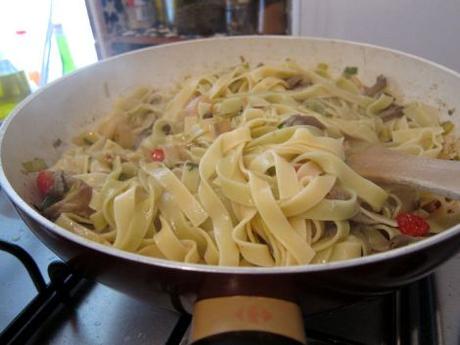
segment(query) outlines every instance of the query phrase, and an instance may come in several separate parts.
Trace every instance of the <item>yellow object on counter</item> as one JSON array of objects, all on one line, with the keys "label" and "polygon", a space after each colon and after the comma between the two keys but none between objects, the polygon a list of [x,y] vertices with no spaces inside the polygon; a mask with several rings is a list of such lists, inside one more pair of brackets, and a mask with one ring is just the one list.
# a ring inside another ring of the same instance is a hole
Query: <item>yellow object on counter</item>
[{"label": "yellow object on counter", "polygon": [[21,71],[16,72],[4,75],[0,75],[0,120],[3,120],[22,100],[30,94],[30,89],[25,73]]}]

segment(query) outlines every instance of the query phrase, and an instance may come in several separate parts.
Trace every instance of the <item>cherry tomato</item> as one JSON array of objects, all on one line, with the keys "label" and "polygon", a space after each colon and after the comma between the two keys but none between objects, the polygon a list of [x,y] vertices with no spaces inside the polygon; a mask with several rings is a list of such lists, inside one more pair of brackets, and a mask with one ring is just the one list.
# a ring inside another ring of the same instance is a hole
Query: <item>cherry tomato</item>
[{"label": "cherry tomato", "polygon": [[160,162],[164,160],[165,159],[165,155],[164,151],[160,148],[153,149],[151,156],[153,161],[158,161]]},{"label": "cherry tomato", "polygon": [[53,172],[47,170],[43,170],[38,173],[36,180],[36,183],[40,193],[42,196],[46,195],[50,192],[54,185],[54,176]]},{"label": "cherry tomato", "polygon": [[414,214],[408,213],[400,213],[396,218],[397,223],[399,228],[401,232],[407,235],[414,236],[422,236],[427,234],[429,230],[430,226],[429,225],[424,218],[421,217]]}]

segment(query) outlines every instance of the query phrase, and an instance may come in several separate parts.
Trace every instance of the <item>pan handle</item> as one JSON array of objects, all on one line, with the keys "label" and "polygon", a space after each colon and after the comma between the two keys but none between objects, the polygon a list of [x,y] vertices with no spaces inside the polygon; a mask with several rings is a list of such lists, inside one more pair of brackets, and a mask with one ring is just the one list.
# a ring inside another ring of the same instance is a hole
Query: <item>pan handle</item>
[{"label": "pan handle", "polygon": [[302,315],[299,306],[292,302],[280,299],[255,296],[230,296],[204,299],[196,302],[193,309],[193,316],[190,334],[190,344],[197,345],[228,345],[233,344],[246,345],[253,344],[276,345],[297,345],[306,344]]}]

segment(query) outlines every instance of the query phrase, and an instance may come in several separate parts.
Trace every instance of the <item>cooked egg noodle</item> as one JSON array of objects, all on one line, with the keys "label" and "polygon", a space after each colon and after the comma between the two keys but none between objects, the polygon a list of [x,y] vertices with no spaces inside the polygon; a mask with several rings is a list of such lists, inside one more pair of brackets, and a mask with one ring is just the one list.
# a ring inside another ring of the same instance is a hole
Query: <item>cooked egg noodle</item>
[{"label": "cooked egg noodle", "polygon": [[[305,69],[290,59],[280,66],[267,65],[251,68],[247,63],[220,72],[186,80],[170,95],[144,87],[117,102],[112,112],[100,121],[96,127],[79,136],[52,169],[61,170],[85,182],[94,190],[89,207],[95,212],[87,219],[71,213],[62,213],[55,223],[89,240],[120,249],[162,259],[227,266],[263,266],[316,264],[359,257],[386,249],[394,237],[400,235],[395,218],[403,206],[400,198],[355,173],[347,164],[344,140],[374,143],[381,141],[390,148],[412,154],[437,157],[443,147],[443,131],[435,110],[416,102],[406,105],[401,117],[385,121],[378,115],[395,102],[395,98],[385,92],[372,97],[363,94],[361,84],[343,76],[333,79],[327,67]],[[449,214],[451,223],[458,220],[458,205],[437,197],[441,205],[430,220],[434,233],[446,225],[442,220]],[[285,126],[285,121],[292,115],[308,117],[315,123]],[[162,162],[152,162],[151,151],[159,148],[166,154]],[[293,76],[303,83],[298,88],[289,86]],[[425,200],[433,200],[433,195],[424,195]]]}]

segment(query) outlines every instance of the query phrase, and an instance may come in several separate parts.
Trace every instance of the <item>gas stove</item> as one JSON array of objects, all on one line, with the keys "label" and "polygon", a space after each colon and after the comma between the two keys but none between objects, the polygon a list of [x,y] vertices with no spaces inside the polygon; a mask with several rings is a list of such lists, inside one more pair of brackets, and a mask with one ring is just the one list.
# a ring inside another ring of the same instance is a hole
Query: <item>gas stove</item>
[{"label": "gas stove", "polygon": [[[188,328],[191,320],[190,316],[133,299],[98,283],[87,280],[73,272],[34,236],[20,219],[5,196],[0,191],[0,344],[69,344],[76,345],[83,344],[118,345],[125,344],[174,345],[186,345]],[[460,254],[437,269],[432,275],[388,295],[363,299],[353,303],[337,303],[332,310],[329,302],[323,310],[316,308],[314,313],[305,315],[306,334],[310,345],[322,345],[326,344],[347,345],[396,344],[403,345],[460,344]]]}]

